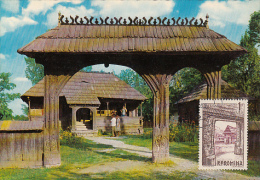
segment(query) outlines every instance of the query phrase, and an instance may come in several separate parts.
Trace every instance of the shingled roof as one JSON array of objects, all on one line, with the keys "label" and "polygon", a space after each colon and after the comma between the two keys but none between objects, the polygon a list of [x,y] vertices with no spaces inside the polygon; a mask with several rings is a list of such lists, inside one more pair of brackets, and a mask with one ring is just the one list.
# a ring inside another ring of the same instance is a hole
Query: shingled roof
[{"label": "shingled roof", "polygon": [[[234,99],[232,98],[239,99],[244,99],[253,100],[254,98],[241,91],[236,89],[223,80],[221,78],[221,98],[226,99]],[[202,83],[202,84],[198,86],[190,93],[178,101],[178,103],[183,103],[192,101],[197,100],[203,99],[207,99],[207,83]]]},{"label": "shingled roof", "polygon": [[67,18],[65,22],[62,22],[63,16],[62,15],[59,20],[60,22],[58,26],[39,36],[33,41],[18,50],[19,53],[32,57],[39,53],[108,53],[115,52],[119,53],[140,52],[159,52],[177,54],[183,52],[187,53],[188,52],[194,53],[198,52],[203,53],[213,52],[217,53],[224,52],[246,52],[245,49],[229,40],[224,36],[219,34],[208,28],[207,21],[200,19],[200,23],[196,20],[195,22],[193,17],[189,22],[187,18],[174,20],[174,18],[169,19],[165,18],[162,21],[161,18],[150,18],[149,20],[136,18],[134,19],[129,18],[128,22],[125,20],[121,22],[122,18],[115,18],[97,19],[93,23],[94,17],[89,18],[85,17],[78,22],[78,17],[74,18],[70,17],[71,23]]},{"label": "shingled roof", "polygon": [[44,124],[42,121],[0,121],[0,132],[13,131],[42,131],[44,127],[43,128]]},{"label": "shingled roof", "polygon": [[[99,98],[108,98],[121,99],[134,100],[138,100],[142,101],[146,99],[146,97],[125,82],[121,80],[113,74],[111,73],[84,72],[78,72],[70,79],[64,87],[59,96],[65,96],[68,104],[82,104],[99,105],[100,103]],[[43,79],[35,85],[22,95],[22,98],[31,97],[44,97],[44,79]]]}]

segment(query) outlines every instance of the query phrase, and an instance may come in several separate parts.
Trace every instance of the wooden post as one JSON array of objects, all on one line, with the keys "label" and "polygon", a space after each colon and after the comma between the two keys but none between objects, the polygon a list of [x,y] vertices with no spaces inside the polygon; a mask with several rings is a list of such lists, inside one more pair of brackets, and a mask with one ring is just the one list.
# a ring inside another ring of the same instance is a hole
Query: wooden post
[{"label": "wooden post", "polygon": [[89,108],[92,112],[92,117],[93,115],[92,119],[93,123],[93,130],[97,130],[96,123],[96,115],[97,107],[90,107]]},{"label": "wooden post", "polygon": [[141,113],[140,111],[140,115],[142,118],[142,106],[143,102],[141,102],[140,109]]},{"label": "wooden post", "polygon": [[152,155],[152,161],[156,163],[163,163],[168,161],[169,159],[169,83],[172,77],[172,75],[152,75],[148,74],[150,75],[141,75],[150,87],[154,95],[154,108],[153,129],[153,134]]},{"label": "wooden post", "polygon": [[207,81],[207,99],[221,99],[221,71],[214,71],[210,72],[204,73],[204,75]]},{"label": "wooden post", "polygon": [[30,97],[27,97],[28,101],[28,118],[30,122],[31,120],[31,113],[30,110],[31,112],[30,103]]},{"label": "wooden post", "polygon": [[72,109],[72,131],[75,131],[76,129],[76,117],[77,119],[76,114],[77,110],[81,107],[71,107]]},{"label": "wooden post", "polygon": [[62,89],[71,76],[67,75],[68,76],[60,75],[52,75],[48,74],[44,76],[45,84],[44,106],[45,121],[44,132],[43,165],[46,167],[56,166],[60,165],[61,161],[60,156],[60,152],[59,131],[59,94]]},{"label": "wooden post", "polygon": [[111,115],[108,113],[109,107],[109,102],[105,102],[107,103],[107,112],[106,116],[107,116]]}]

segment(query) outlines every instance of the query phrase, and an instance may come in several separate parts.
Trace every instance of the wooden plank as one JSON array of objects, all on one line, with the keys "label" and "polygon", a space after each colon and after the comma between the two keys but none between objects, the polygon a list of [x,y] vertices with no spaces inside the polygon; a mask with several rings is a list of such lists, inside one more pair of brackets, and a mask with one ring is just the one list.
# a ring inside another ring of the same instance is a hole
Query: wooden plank
[{"label": "wooden plank", "polygon": [[115,26],[108,26],[110,27],[109,30],[109,36],[110,38],[114,38],[115,36]]},{"label": "wooden plank", "polygon": [[161,39],[160,43],[161,41],[161,49],[162,51],[166,51],[167,49],[167,44],[166,39]]},{"label": "wooden plank", "polygon": [[123,28],[122,27],[124,26],[118,26],[118,33],[117,34],[118,38],[122,38],[123,36]]},{"label": "wooden plank", "polygon": [[142,51],[148,51],[148,38],[141,38],[142,40]]},{"label": "wooden plank", "polygon": [[101,25],[100,28],[101,33],[101,37],[104,38],[106,37],[106,31],[105,33],[106,29],[106,26],[105,25]]},{"label": "wooden plank", "polygon": [[15,148],[15,153],[14,151],[15,155],[15,159],[16,163],[18,161],[22,161],[21,152],[22,154],[21,148],[22,148],[21,133],[15,133],[15,146],[14,144]]},{"label": "wooden plank", "polygon": [[113,39],[115,38],[109,38],[108,49],[109,52],[113,52],[114,48],[114,44]]},{"label": "wooden plank", "polygon": [[92,50],[93,52],[97,52],[98,48],[99,40],[99,38],[94,38],[93,41],[93,45],[91,46],[93,46]]},{"label": "wooden plank", "polygon": [[135,49],[134,44],[134,39],[132,38],[128,38],[128,50],[134,50]]},{"label": "wooden plank", "polygon": [[24,133],[24,147],[23,151],[24,149],[23,154],[23,161],[29,161],[30,159],[30,154],[31,156],[30,151],[30,146],[29,133]]},{"label": "wooden plank", "polygon": [[148,39],[147,44],[147,50],[149,51],[153,51],[153,39],[151,38],[146,38]]},{"label": "wooden plank", "polygon": [[105,26],[105,37],[108,38],[110,37],[110,26]]},{"label": "wooden plank", "polygon": [[14,161],[15,159],[15,133],[10,133],[10,140],[9,138],[10,142],[10,148],[9,159],[10,161]]},{"label": "wooden plank", "polygon": [[139,31],[138,26],[133,26],[133,27],[132,31],[133,29],[132,34],[134,36],[131,36],[135,38],[140,37],[139,35]]},{"label": "wooden plank", "polygon": [[171,44],[171,48],[173,51],[177,51],[177,47],[175,42],[175,38],[170,38],[169,40]]},{"label": "wooden plank", "polygon": [[165,50],[169,51],[172,51],[173,50],[172,47],[171,43],[169,38],[166,38],[165,41],[166,41],[166,45],[167,49]]},{"label": "wooden plank", "polygon": [[87,52],[92,52],[93,48],[93,39],[91,38],[92,39],[88,39],[86,49],[89,51]]},{"label": "wooden plank", "polygon": [[128,38],[122,38],[121,42],[122,40],[122,51],[128,51],[128,47],[129,49],[128,44]]},{"label": "wooden plank", "polygon": [[105,37],[104,42],[103,50],[106,52],[108,51],[108,45],[109,41],[107,37],[106,39]]},{"label": "wooden plank", "polygon": [[119,36],[119,27],[121,26],[114,26],[114,37],[116,40]]},{"label": "wooden plank", "polygon": [[7,153],[8,149],[7,144],[7,133],[1,133],[1,138],[2,136],[1,141],[1,147],[6,147],[4,148],[0,148],[1,149],[0,160],[1,161],[7,161]]},{"label": "wooden plank", "polygon": [[134,48],[132,48],[136,51],[141,51],[141,44],[143,43],[139,42],[141,40],[138,38],[131,38],[133,39],[133,42]]},{"label": "wooden plank", "polygon": [[99,38],[98,50],[100,51],[104,51],[104,48],[103,50],[104,46],[104,38]]}]

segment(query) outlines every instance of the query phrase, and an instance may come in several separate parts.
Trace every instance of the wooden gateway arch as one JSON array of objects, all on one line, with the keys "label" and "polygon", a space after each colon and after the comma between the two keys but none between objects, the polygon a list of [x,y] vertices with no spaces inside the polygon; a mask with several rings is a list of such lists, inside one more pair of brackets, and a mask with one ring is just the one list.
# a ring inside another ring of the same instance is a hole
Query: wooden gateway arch
[{"label": "wooden gateway arch", "polygon": [[86,17],[82,18],[76,17],[64,18],[59,12],[58,26],[39,36],[33,41],[18,50],[18,53],[27,55],[29,57],[35,58],[36,62],[44,65],[45,83],[44,110],[45,115],[44,128],[43,166],[50,166],[58,165],[61,163],[60,154],[59,131],[58,121],[59,115],[59,94],[64,86],[71,76],[84,67],[97,64],[103,64],[107,67],[110,64],[123,65],[131,68],[141,75],[150,87],[154,95],[153,145],[153,162],[160,163],[168,161],[169,155],[169,83],[174,73],[185,67],[194,67],[206,76],[208,91],[207,98],[214,99],[220,98],[220,91],[221,67],[240,55],[246,53],[245,49],[232,42],[225,37],[209,29],[208,24],[208,15],[205,21],[201,19],[197,20],[193,19],[155,18],[130,18],[126,19],[120,18],[100,18]]}]

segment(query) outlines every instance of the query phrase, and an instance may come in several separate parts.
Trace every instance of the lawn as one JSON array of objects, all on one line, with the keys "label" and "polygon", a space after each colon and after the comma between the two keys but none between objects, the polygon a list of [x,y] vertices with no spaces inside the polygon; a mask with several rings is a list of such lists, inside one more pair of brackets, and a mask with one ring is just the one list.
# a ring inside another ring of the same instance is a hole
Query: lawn
[{"label": "lawn", "polygon": [[[170,142],[169,145],[169,150],[170,154],[177,156],[197,162],[198,162],[198,143],[190,142]],[[124,136],[127,138],[121,139],[119,139],[127,144],[128,144],[147,147],[147,148],[152,149],[152,140],[151,136],[148,135],[148,132],[151,131],[151,128],[148,129],[144,129],[144,135],[130,135]],[[245,175],[250,176],[255,176],[260,177],[260,170],[259,172],[260,166],[260,161],[253,161],[249,160],[248,163],[248,170],[246,171],[242,170],[230,171],[227,172],[234,172]]]},{"label": "lawn", "polygon": [[[118,149],[113,151],[107,152],[98,152],[95,150],[102,150],[112,148],[112,147],[108,145],[96,144],[91,141],[83,139],[80,143],[74,144],[66,144],[62,143],[61,148],[61,154],[62,164],[60,167],[52,168],[26,169],[0,169],[0,179],[7,180],[12,180],[35,179],[39,180],[52,179],[60,179],[58,180],[67,179],[191,179],[196,177],[197,175],[191,172],[181,172],[177,171],[168,173],[161,171],[157,171],[158,166],[152,163],[150,158],[141,157],[135,154],[124,151]],[[119,171],[108,173],[86,174],[79,174],[75,172],[89,167],[95,165],[101,165],[108,162],[123,161],[129,160],[148,163],[148,166],[141,169],[132,169],[128,171],[123,172]]]}]

